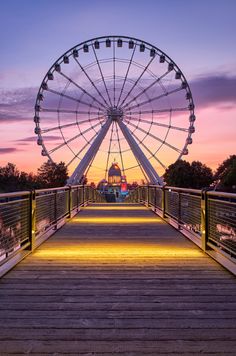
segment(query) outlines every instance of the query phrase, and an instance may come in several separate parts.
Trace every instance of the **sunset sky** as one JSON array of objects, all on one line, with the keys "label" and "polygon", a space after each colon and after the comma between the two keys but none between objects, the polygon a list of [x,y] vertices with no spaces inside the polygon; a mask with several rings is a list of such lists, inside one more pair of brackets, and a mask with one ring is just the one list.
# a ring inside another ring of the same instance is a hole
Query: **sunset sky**
[{"label": "sunset sky", "polygon": [[[153,44],[169,55],[179,66],[189,82],[194,99],[197,119],[195,124],[196,130],[193,136],[193,143],[189,148],[189,155],[184,158],[190,161],[199,160],[214,169],[225,159],[236,152],[236,50],[235,42],[236,24],[235,18],[236,0],[201,0],[197,1],[177,0],[123,0],[115,1],[91,0],[87,1],[75,0],[9,0],[0,2],[0,38],[1,48],[0,71],[0,167],[10,162],[15,163],[20,170],[36,172],[38,167],[47,159],[41,156],[40,149],[36,142],[33,119],[36,94],[44,76],[54,61],[70,48],[81,42],[98,36],[119,35],[135,37]],[[94,181],[100,178],[96,172]],[[130,180],[137,178],[130,176]]]}]

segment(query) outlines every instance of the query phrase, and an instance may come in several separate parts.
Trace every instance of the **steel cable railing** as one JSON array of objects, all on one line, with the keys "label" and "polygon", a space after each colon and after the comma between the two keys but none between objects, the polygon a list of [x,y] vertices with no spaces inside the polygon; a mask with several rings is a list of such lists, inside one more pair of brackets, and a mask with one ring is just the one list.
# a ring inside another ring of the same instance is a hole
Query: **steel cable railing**
[{"label": "steel cable railing", "polygon": [[213,250],[219,252],[236,264],[236,194],[230,193],[218,192],[206,189],[202,190],[188,189],[167,186],[163,187],[150,185],[148,186],[140,186],[130,193],[127,201],[143,203],[151,208],[169,222],[176,227],[183,233],[189,237],[205,251]]},{"label": "steel cable railing", "polygon": [[12,193],[0,194],[0,276],[1,274],[1,267],[14,256],[25,251],[32,251],[46,233],[51,234],[69,218],[78,212],[81,206],[93,201],[102,201],[100,194],[90,186],[83,186],[71,186],[49,189],[42,189],[31,192],[27,191]]}]

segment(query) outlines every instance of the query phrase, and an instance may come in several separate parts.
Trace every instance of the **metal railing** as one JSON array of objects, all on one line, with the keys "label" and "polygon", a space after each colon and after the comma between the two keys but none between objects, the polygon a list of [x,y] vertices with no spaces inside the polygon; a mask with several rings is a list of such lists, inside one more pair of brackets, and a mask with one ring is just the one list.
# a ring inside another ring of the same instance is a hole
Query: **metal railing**
[{"label": "metal railing", "polygon": [[174,226],[184,234],[190,238],[200,247],[207,252],[213,250],[220,253],[236,265],[236,194],[220,192],[205,189],[200,190],[171,187],[166,186],[164,187],[150,185],[148,186],[141,186],[130,193],[129,201],[134,202],[143,203],[148,206]]},{"label": "metal railing", "polygon": [[80,208],[90,202],[97,202],[102,201],[102,197],[96,190],[89,186],[71,186],[49,189],[43,189],[32,191],[25,191],[13,193],[8,193],[0,194],[0,276],[1,274],[1,266],[15,256],[23,251],[28,253],[34,249],[39,243],[40,238],[48,234],[51,234],[69,218],[76,214]]}]

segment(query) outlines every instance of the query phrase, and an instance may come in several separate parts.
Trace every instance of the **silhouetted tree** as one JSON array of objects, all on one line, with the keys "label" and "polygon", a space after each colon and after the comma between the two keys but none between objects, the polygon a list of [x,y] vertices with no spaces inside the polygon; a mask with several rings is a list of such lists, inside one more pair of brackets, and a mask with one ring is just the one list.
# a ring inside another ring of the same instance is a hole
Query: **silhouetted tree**
[{"label": "silhouetted tree", "polygon": [[199,189],[201,189],[205,187],[209,187],[213,182],[213,178],[214,179],[212,170],[204,164],[199,161],[194,161],[191,163],[192,179],[192,188]]},{"label": "silhouetted tree", "polygon": [[163,177],[168,186],[172,186],[190,188],[192,185],[192,180],[191,167],[190,163],[183,160],[179,160],[172,164],[167,168],[165,173]]},{"label": "silhouetted tree", "polygon": [[38,170],[38,175],[37,179],[38,183],[41,188],[49,188],[60,187],[65,185],[68,178],[68,173],[67,168],[65,165],[65,163],[61,162],[57,164],[49,160],[43,164]]},{"label": "silhouetted tree", "polygon": [[217,183],[216,188],[221,190],[232,191],[236,191],[236,155],[231,155],[231,156],[222,162],[217,169],[214,177]]},{"label": "silhouetted tree", "polygon": [[4,167],[0,167],[0,191],[3,192],[11,192],[19,190],[19,177],[20,173],[19,171],[14,164],[10,163],[9,163]]},{"label": "silhouetted tree", "polygon": [[190,188],[199,189],[210,186],[213,181],[213,173],[211,169],[204,164],[198,161],[193,161],[191,165],[188,161],[179,160],[172,164],[168,167],[163,177],[167,185],[186,188]]}]

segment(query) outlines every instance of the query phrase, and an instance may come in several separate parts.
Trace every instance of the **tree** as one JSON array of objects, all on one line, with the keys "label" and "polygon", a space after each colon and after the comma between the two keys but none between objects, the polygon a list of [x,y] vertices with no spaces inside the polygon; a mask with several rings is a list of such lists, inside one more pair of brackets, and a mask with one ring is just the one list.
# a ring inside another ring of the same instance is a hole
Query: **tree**
[{"label": "tree", "polygon": [[19,186],[18,181],[20,173],[19,171],[14,164],[10,163],[9,163],[4,167],[0,167],[0,191],[3,192],[12,192],[18,190],[19,190]]},{"label": "tree", "polygon": [[209,187],[213,180],[213,174],[211,169],[204,164],[198,161],[193,161],[191,165],[189,162],[182,160],[178,160],[173,164],[168,167],[164,175],[164,179],[167,185],[186,188],[200,189],[205,187]]},{"label": "tree", "polygon": [[172,164],[167,168],[165,173],[163,177],[164,177],[164,181],[170,186],[183,187],[187,188],[191,188],[192,183],[192,179],[191,166],[189,162],[183,160],[179,160]]},{"label": "tree", "polygon": [[225,190],[230,191],[235,191],[236,189],[236,155],[231,155],[231,156],[222,162],[217,169],[214,177],[217,183],[217,189]]},{"label": "tree", "polygon": [[212,170],[204,164],[199,161],[193,161],[191,165],[192,175],[192,188],[199,189],[201,189],[205,187],[209,187],[213,182],[213,178],[214,179]]},{"label": "tree", "polygon": [[38,176],[37,180],[40,187],[43,188],[49,188],[60,187],[65,185],[68,178],[68,173],[67,168],[65,165],[65,163],[61,162],[57,164],[49,160],[43,164],[38,170]]}]

